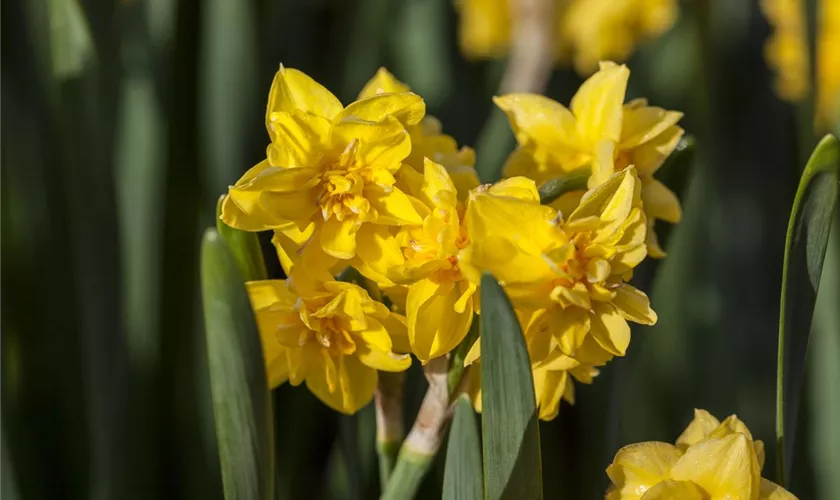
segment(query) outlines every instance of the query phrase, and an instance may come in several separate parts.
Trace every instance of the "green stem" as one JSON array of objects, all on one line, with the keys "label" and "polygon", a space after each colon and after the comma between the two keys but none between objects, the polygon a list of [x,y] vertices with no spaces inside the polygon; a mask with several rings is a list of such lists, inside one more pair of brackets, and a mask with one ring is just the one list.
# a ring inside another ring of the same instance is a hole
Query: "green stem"
[{"label": "green stem", "polygon": [[453,352],[452,360],[447,377],[447,383],[450,400],[454,399],[462,378],[465,367],[464,362],[467,354],[477,338],[479,333],[479,320],[477,315],[474,315],[471,326],[465,338]]},{"label": "green stem", "polygon": [[569,192],[584,190],[587,188],[587,181],[591,172],[591,167],[587,166],[573,171],[564,176],[547,181],[540,186],[539,191],[541,204],[548,204],[554,201]]},{"label": "green stem", "polygon": [[377,390],[375,396],[377,439],[376,447],[379,461],[380,484],[384,492],[391,473],[394,468],[398,453],[404,437],[403,416],[403,393],[405,373],[398,373],[380,372]]},{"label": "green stem", "polygon": [[376,446],[379,462],[379,468],[380,484],[383,490],[386,489],[395,467],[400,449],[401,441],[383,441],[377,440]]},{"label": "green stem", "polygon": [[397,463],[390,480],[380,499],[381,500],[404,500],[414,498],[418,489],[434,458],[434,454],[429,454],[417,453],[410,450],[403,449],[399,454]]}]

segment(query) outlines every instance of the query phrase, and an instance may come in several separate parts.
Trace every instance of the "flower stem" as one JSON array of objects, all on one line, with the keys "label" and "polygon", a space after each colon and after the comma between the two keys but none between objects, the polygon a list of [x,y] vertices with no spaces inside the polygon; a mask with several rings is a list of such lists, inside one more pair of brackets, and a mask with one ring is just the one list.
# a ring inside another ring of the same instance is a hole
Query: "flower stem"
[{"label": "flower stem", "polygon": [[442,442],[445,424],[449,418],[448,361],[446,355],[429,361],[424,368],[429,386],[413,426],[400,450],[395,468],[383,491],[381,500],[413,499]]},{"label": "flower stem", "polygon": [[378,386],[375,397],[377,432],[377,443],[376,447],[379,461],[380,484],[384,490],[395,464],[404,435],[403,418],[403,401],[404,373],[396,373],[380,372]]}]

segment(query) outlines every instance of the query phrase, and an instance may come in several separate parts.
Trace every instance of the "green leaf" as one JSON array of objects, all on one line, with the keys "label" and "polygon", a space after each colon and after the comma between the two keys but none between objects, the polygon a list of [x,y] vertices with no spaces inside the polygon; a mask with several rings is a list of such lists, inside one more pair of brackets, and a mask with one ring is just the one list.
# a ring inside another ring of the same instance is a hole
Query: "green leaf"
[{"label": "green leaf", "polygon": [[225,496],[226,500],[273,500],[273,435],[271,403],[260,340],[241,274],[233,255],[215,228],[205,231],[201,252],[201,270],[202,292],[211,388],[216,430]]},{"label": "green leaf", "polygon": [[540,447],[534,388],[529,359],[522,332],[509,300],[499,284],[491,275],[485,273],[481,280],[481,341],[482,417],[484,473],[484,486],[487,499],[493,500],[505,498],[527,500],[542,497]]},{"label": "green leaf", "polygon": [[449,435],[443,483],[443,500],[479,500],[483,498],[482,469],[479,440],[473,408],[468,396],[461,396],[455,406],[454,419]]},{"label": "green leaf", "polygon": [[840,142],[833,136],[827,134],[816,147],[803,172],[795,198],[787,232],[782,284],[778,350],[776,428],[778,461],[777,480],[782,486],[790,473],[798,409],[800,404],[805,368],[805,362],[817,292],[818,291],[833,213],[837,203],[840,179]]},{"label": "green leaf", "polygon": [[564,176],[547,181],[540,186],[539,190],[540,200],[541,204],[548,204],[554,201],[564,194],[570,192],[584,190],[587,188],[587,181],[591,171],[591,167],[585,167],[573,171]]},{"label": "green leaf", "polygon": [[264,258],[257,233],[238,230],[227,225],[220,219],[223,196],[218,199],[216,217],[217,230],[231,251],[241,274],[245,281],[262,280],[267,279],[267,272]]},{"label": "green leaf", "polygon": [[93,59],[94,55],[94,46],[84,11],[77,0],[50,0],[49,4],[50,12],[50,35],[53,73],[58,80],[64,80],[78,76]]}]

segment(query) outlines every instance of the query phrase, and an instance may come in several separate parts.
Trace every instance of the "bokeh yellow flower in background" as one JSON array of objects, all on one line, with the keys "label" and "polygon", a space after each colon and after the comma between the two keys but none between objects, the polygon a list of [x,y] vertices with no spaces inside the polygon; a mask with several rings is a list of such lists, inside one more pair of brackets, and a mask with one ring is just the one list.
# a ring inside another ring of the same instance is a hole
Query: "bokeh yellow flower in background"
[{"label": "bokeh yellow flower in background", "polygon": [[606,470],[612,484],[606,495],[607,500],[723,500],[728,499],[751,500],[795,500],[796,497],[781,487],[760,476],[764,461],[764,444],[754,439],[747,426],[734,415],[721,422],[704,410],[695,410],[695,417],[676,442],[676,446],[660,442],[645,442],[627,446],[618,451],[612,463]]},{"label": "bokeh yellow flower in background", "polygon": [[[555,12],[556,59],[561,62],[570,62],[580,75],[589,75],[598,69],[598,62],[604,59],[626,61],[639,43],[659,37],[673,25],[678,15],[678,4],[676,0],[553,0]],[[455,0],[461,17],[459,35],[461,49],[465,56],[472,59],[505,57],[511,42],[512,25],[510,0]]]},{"label": "bokeh yellow flower in background", "polygon": [[[571,380],[564,371],[587,384],[598,372],[593,368],[625,354],[630,342],[630,321],[651,326],[657,319],[645,294],[627,283],[634,269],[647,255],[645,243],[646,221],[641,206],[641,185],[634,167],[615,172],[606,182],[585,193],[576,209],[566,218],[549,206],[540,205],[535,183],[525,178],[511,178],[485,192],[476,189],[471,195],[466,214],[471,243],[464,251],[470,269],[489,270],[502,284],[519,316],[535,375],[541,381],[537,396],[541,418],[554,418],[561,397],[572,400],[573,394],[567,387]],[[480,359],[480,343],[476,342],[467,355],[466,364]]]},{"label": "bokeh yellow flower in background", "polygon": [[[805,14],[806,7],[803,0],[762,0],[761,6],[773,30],[765,45],[765,53],[768,64],[776,73],[775,90],[781,98],[795,102],[804,99],[812,88],[807,25]],[[835,0],[818,0],[815,67],[814,73],[816,80],[813,89],[815,93],[815,125],[819,131],[828,130],[840,124],[840,3]]]},{"label": "bokeh yellow flower in background", "polygon": [[300,270],[286,280],[247,281],[246,285],[262,341],[270,389],[287,381],[296,386],[305,382],[310,391],[330,407],[344,413],[354,413],[372,399],[377,382],[377,370],[397,372],[407,369],[411,362],[408,354],[394,354],[392,335],[405,337],[405,327],[400,317],[390,312],[383,304],[372,299],[365,290],[353,284],[330,280],[313,279],[308,270]]},{"label": "bokeh yellow flower in background", "polygon": [[268,230],[291,231],[296,238],[311,230],[307,240],[301,244],[301,258],[307,267],[330,268],[338,259],[347,260],[370,248],[371,242],[391,226],[421,223],[421,219],[408,197],[395,186],[395,174],[411,151],[411,140],[404,126],[418,124],[425,114],[425,105],[420,97],[409,92],[382,94],[357,101],[344,108],[329,91],[301,72],[281,67],[271,87],[266,115],[266,124],[271,140],[265,160],[251,169],[230,189],[222,208],[222,220],[232,227],[252,231]]},{"label": "bokeh yellow flower in background", "polygon": [[[590,169],[588,185],[591,189],[606,180],[614,171],[634,165],[642,183],[642,198],[648,222],[647,243],[650,256],[659,258],[665,255],[659,244],[653,229],[656,219],[676,224],[681,218],[681,208],[677,196],[653,176],[676,147],[684,132],[676,123],[683,117],[682,113],[651,106],[642,98],[623,104],[630,72],[626,66],[602,61],[601,69],[582,84],[568,108],[546,97],[534,94],[510,94],[495,98],[496,104],[506,112],[519,145],[507,160],[504,172],[506,176],[524,176],[534,179],[538,185],[582,168]],[[554,206],[567,214],[574,208],[582,192],[563,196]]]}]

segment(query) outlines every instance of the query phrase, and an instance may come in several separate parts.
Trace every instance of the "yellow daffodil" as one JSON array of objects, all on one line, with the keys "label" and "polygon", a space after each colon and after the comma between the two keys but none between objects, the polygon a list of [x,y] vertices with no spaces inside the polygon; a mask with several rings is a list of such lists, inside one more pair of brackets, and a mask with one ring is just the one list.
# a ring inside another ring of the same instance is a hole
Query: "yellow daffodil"
[{"label": "yellow daffodil", "polygon": [[[562,355],[571,358],[582,365],[600,366],[615,356],[624,356],[630,341],[630,329],[627,321],[650,325],[657,321],[646,294],[626,283],[634,267],[646,257],[645,236],[645,216],[641,209],[640,183],[633,167],[614,173],[606,182],[583,195],[577,209],[566,219],[550,207],[540,205],[531,181],[532,199],[488,195],[477,191],[471,197],[466,214],[471,243],[464,253],[472,268],[490,270],[499,279],[520,315],[532,364],[549,366]],[[467,356],[468,363],[481,355],[477,343]]]},{"label": "yellow daffodil", "polygon": [[[776,71],[775,91],[781,98],[792,101],[800,101],[806,97],[811,86],[808,41],[804,2],[800,0],[762,0],[761,5],[765,15],[773,28],[773,32],[766,42],[765,55],[770,67]],[[815,86],[815,124],[818,129],[825,130],[840,123],[840,66],[837,62],[840,58],[840,4],[835,0],[818,0],[817,5],[817,16]]]},{"label": "yellow daffodil", "polygon": [[[474,168],[475,162],[475,151],[468,147],[458,148],[457,143],[451,136],[442,133],[441,123],[434,116],[426,115],[419,123],[413,124],[406,123],[406,128],[411,138],[412,146],[411,154],[402,162],[412,167],[419,173],[423,173],[425,157],[445,167],[449,172],[460,192],[464,195],[470,188],[478,183],[477,173]],[[384,68],[380,68],[375,75],[365,86],[359,95],[358,99],[364,99],[385,93],[401,93],[411,91],[407,85],[397,79]]]},{"label": "yellow daffodil", "polygon": [[664,500],[668,499],[697,500],[796,500],[795,496],[768,480],[760,478],[764,460],[764,447],[762,441],[754,440],[747,426],[734,415],[721,422],[704,410],[695,410],[695,418],[674,445],[660,442],[647,442],[630,445],[620,449],[606,472],[613,483],[606,495],[607,500]]},{"label": "yellow daffodil", "polygon": [[[658,37],[672,26],[677,16],[677,0],[555,0],[555,21],[556,57],[558,61],[571,61],[578,72],[587,76],[596,70],[598,61],[605,59],[624,61],[631,55],[636,45],[641,41]],[[462,52],[469,58],[498,58],[506,55],[511,42],[512,20],[509,0],[456,0],[460,16],[459,38]]]},{"label": "yellow daffodil", "polygon": [[405,337],[405,325],[382,304],[371,299],[364,290],[353,284],[335,281],[319,281],[293,273],[293,278],[286,280],[253,281],[246,284],[262,340],[269,381],[271,388],[287,381],[296,386],[305,381],[308,388],[325,404],[344,413],[353,413],[371,401],[377,382],[377,370],[390,371],[403,371],[410,365],[410,357],[393,353],[394,338]]},{"label": "yellow daffodil", "polygon": [[394,175],[411,151],[411,141],[405,126],[418,124],[426,111],[421,97],[408,92],[381,94],[354,102],[345,108],[330,92],[302,72],[281,67],[271,87],[266,115],[266,123],[271,140],[266,160],[251,169],[230,189],[222,208],[222,221],[236,228],[252,231],[274,229],[280,232],[297,231],[294,237],[311,230],[309,238],[302,244],[301,259],[307,265],[324,269],[334,265],[336,259],[350,259],[365,252],[370,253],[374,240],[389,231],[389,226],[420,224],[422,220],[408,197],[396,187]]},{"label": "yellow daffodil", "polygon": [[406,315],[408,334],[412,352],[423,362],[447,353],[456,347],[466,336],[477,308],[476,283],[465,278],[460,269],[459,253],[470,242],[463,219],[463,204],[458,201],[458,192],[446,168],[426,158],[423,176],[405,166],[400,172],[398,185],[405,185],[405,191],[423,204],[417,208],[423,218],[422,225],[402,228],[396,238],[405,258],[404,266],[391,269],[396,281],[407,282]]},{"label": "yellow daffodil", "polygon": [[[505,176],[528,176],[539,184],[582,168],[590,169],[588,186],[592,188],[604,182],[615,170],[634,165],[642,182],[642,197],[648,223],[647,244],[651,257],[661,257],[665,255],[658,243],[652,226],[659,219],[676,224],[681,218],[681,208],[676,195],[652,176],[673,151],[683,134],[683,129],[676,125],[683,113],[648,106],[646,100],[640,98],[623,105],[629,73],[627,67],[606,62],[601,64],[601,69],[583,84],[573,98],[569,109],[547,97],[531,94],[512,94],[494,98],[497,105],[506,112],[519,144],[518,149],[512,153],[505,167]],[[565,211],[576,203],[581,193],[572,193],[560,199],[555,207]]]}]

